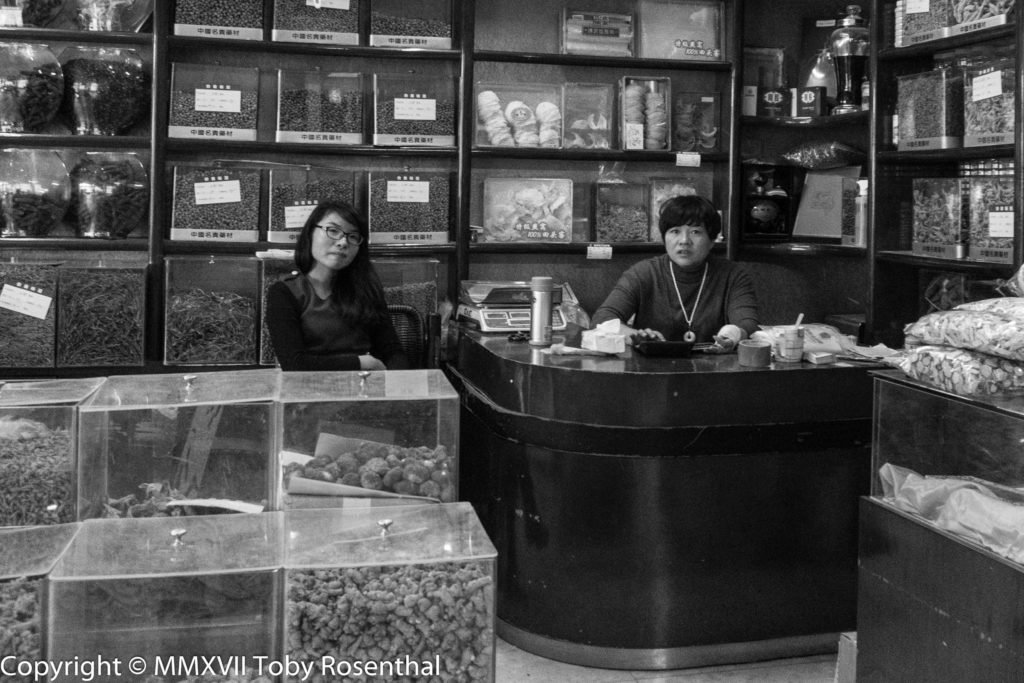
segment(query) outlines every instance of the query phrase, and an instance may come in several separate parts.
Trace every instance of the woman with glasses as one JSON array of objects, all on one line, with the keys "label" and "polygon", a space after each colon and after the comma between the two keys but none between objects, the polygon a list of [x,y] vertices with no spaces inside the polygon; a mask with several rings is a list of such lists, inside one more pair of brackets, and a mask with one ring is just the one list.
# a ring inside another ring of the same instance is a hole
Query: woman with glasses
[{"label": "woman with glasses", "polygon": [[297,239],[294,259],[300,272],[270,286],[267,291],[266,321],[278,362],[283,370],[378,370],[407,368],[408,364],[388,312],[382,284],[370,260],[366,243],[368,232],[366,223],[353,207],[342,201],[327,201],[319,204],[311,213]]},{"label": "woman with glasses", "polygon": [[721,230],[721,219],[712,202],[697,196],[676,196],[663,201],[659,211],[659,226],[667,253],[638,262],[624,273],[592,319],[593,325],[616,318],[625,323],[632,320],[632,327],[624,327],[624,333],[643,339],[713,343],[709,350],[723,353],[732,351],[740,340],[759,329],[756,296],[752,280],[741,265],[726,260],[709,258],[713,245]]}]

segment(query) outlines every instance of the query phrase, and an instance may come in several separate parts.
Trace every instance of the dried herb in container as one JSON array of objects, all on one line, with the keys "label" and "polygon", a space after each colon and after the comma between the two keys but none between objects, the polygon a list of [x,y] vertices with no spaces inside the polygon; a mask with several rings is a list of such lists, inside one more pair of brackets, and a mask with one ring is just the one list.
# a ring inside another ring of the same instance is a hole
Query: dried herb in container
[{"label": "dried herb in container", "polygon": [[257,359],[255,344],[256,318],[257,308],[254,299],[229,291],[208,291],[198,287],[191,290],[169,293],[165,320],[166,336],[165,362],[169,364],[255,364]]},{"label": "dried herb in container", "polygon": [[263,0],[176,0],[175,5],[174,24],[208,26],[251,28],[263,28]]},{"label": "dried herb in container", "polygon": [[1016,76],[1015,61],[1009,60],[981,67],[969,68],[965,71],[964,82],[964,127],[965,145],[1013,143],[1012,134],[1015,129],[1014,102],[1016,87]]},{"label": "dried herb in container", "polygon": [[630,183],[599,183],[596,187],[595,212],[595,240],[602,242],[646,241],[649,236],[649,219],[647,209],[646,186]]},{"label": "dried herb in container", "polygon": [[74,132],[80,135],[116,135],[123,134],[140,122],[149,110],[150,93],[149,76],[138,53],[134,49],[93,46],[68,47],[61,55],[65,85],[64,107],[69,110]]},{"label": "dried herb in container", "polygon": [[60,268],[58,304],[59,316],[57,335],[57,367],[98,366],[140,366],[144,364],[145,272],[143,268],[95,268],[67,266]]},{"label": "dried herb in container", "polygon": [[7,133],[39,132],[58,112],[64,93],[64,80],[62,71],[56,57],[46,45],[29,43],[3,42],[0,46],[0,80],[4,84],[0,89],[0,132]]},{"label": "dried herb in container", "polygon": [[293,260],[289,259],[261,259],[261,280],[262,286],[261,311],[260,352],[259,364],[264,365],[277,365],[277,360],[267,324],[266,306],[267,302],[266,292],[274,283],[284,280],[297,270]]},{"label": "dried herb in container", "polygon": [[319,8],[306,0],[275,0],[274,30],[294,31],[325,32],[359,34],[359,22],[360,0],[348,0],[348,9],[333,8],[328,2]]},{"label": "dried herb in container", "polygon": [[[39,662],[42,658],[42,638],[40,625],[43,619],[41,604],[42,578],[17,577],[9,579],[0,579],[0,652],[5,658],[10,657],[16,662]],[[12,673],[4,677],[5,683],[30,683],[36,679],[30,675],[24,676],[16,673],[16,664],[8,664]]]},{"label": "dried herb in container", "polygon": [[171,233],[172,239],[222,239],[238,236],[254,242],[258,236],[259,220],[259,198],[262,181],[261,171],[253,169],[210,167],[197,167],[176,166],[174,172],[173,207]]},{"label": "dried herb in container", "polygon": [[57,152],[43,149],[5,149],[0,152],[0,233],[0,237],[46,237],[57,228],[67,208],[70,196],[70,181],[66,167]]},{"label": "dried herb in container", "polygon": [[952,69],[946,68],[922,73],[898,77],[899,150],[952,147],[959,146],[964,132],[964,84],[962,75]]},{"label": "dried herb in container", "polygon": [[57,286],[57,266],[50,264],[0,263],[0,288],[13,287],[28,292],[33,301],[41,307],[46,306],[45,317],[41,318],[29,314],[0,307],[0,357],[0,367],[53,367],[55,354],[55,307],[52,302]]},{"label": "dried herb in container", "polygon": [[75,503],[73,495],[74,477],[74,457],[71,438],[67,430],[62,428],[51,428],[36,420],[25,421],[18,418],[0,418],[0,489],[4,492],[0,499],[0,526],[26,526],[55,524],[75,521]]},{"label": "dried herb in container", "polygon": [[75,217],[79,236],[101,238],[125,238],[145,224],[148,213],[149,189],[146,169],[135,154],[86,153],[70,172],[72,188],[70,213]]},{"label": "dried herb in container", "polygon": [[369,214],[371,243],[422,242],[435,243],[447,241],[449,229],[450,184],[448,175],[444,173],[420,172],[397,173],[393,172],[371,173],[370,186],[370,207]]}]

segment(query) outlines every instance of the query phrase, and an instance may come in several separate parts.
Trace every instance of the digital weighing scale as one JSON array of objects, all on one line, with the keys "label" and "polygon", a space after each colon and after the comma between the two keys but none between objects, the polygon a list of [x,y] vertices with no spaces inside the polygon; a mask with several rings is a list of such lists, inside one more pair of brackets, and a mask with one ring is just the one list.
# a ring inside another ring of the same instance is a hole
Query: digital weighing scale
[{"label": "digital weighing scale", "polygon": [[[529,281],[476,281],[468,280],[461,282],[457,312],[457,319],[484,332],[502,332],[529,331],[531,315],[531,291]],[[566,319],[558,305],[564,301],[576,304],[577,300],[568,283],[563,283],[553,291],[552,330],[563,331],[568,327]]]}]

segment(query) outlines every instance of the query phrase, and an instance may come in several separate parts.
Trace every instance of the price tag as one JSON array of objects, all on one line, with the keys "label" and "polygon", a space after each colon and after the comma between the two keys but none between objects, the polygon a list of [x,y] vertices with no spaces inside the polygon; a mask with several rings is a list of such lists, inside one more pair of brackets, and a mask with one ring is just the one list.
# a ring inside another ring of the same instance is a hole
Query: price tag
[{"label": "price tag", "polygon": [[424,98],[405,97],[394,99],[394,120],[408,120],[431,121],[436,120],[436,99],[430,98]]},{"label": "price tag", "polygon": [[387,181],[386,202],[425,203],[429,203],[429,181],[392,181]]},{"label": "price tag", "polygon": [[995,238],[1014,238],[1014,227],[1013,225],[1014,211],[990,211],[988,214],[988,236]]},{"label": "price tag", "polygon": [[52,301],[52,297],[46,295],[36,288],[17,282],[13,284],[7,282],[0,291],[0,308],[6,309],[40,319],[45,319],[50,305]]},{"label": "price tag", "polygon": [[1003,95],[1002,84],[1002,71],[998,70],[972,78],[972,101],[977,102],[986,99]]},{"label": "price tag", "polygon": [[429,395],[428,372],[422,369],[421,371],[389,372],[384,372],[384,393],[386,397],[424,397]]},{"label": "price tag", "polygon": [[318,9],[327,9],[350,10],[350,0],[306,0],[306,5]]},{"label": "price tag", "polygon": [[701,164],[701,155],[696,152],[678,152],[676,156],[676,166],[687,167],[699,167]]},{"label": "price tag", "polygon": [[612,248],[610,244],[596,243],[594,244],[589,244],[587,248],[587,259],[600,260],[607,260],[612,258]]},{"label": "price tag", "polygon": [[238,179],[232,180],[220,180],[194,183],[195,200],[196,206],[203,205],[229,203],[238,203],[242,202],[240,184]]},{"label": "price tag", "polygon": [[834,27],[836,26],[836,19],[819,19],[815,21],[815,26],[819,28]]},{"label": "price tag", "polygon": [[12,8],[0,8],[0,26],[7,27],[23,27],[23,21],[22,10],[18,7]]},{"label": "price tag", "polygon": [[287,206],[284,208],[285,218],[285,227],[288,229],[299,229],[303,228],[309,216],[316,207],[316,203]]},{"label": "price tag", "polygon": [[929,0],[907,0],[905,6],[905,11],[907,14],[926,13],[930,12],[930,4]]},{"label": "price tag", "polygon": [[195,111],[237,113],[241,113],[241,90],[228,90],[205,88],[196,88],[195,93]]}]

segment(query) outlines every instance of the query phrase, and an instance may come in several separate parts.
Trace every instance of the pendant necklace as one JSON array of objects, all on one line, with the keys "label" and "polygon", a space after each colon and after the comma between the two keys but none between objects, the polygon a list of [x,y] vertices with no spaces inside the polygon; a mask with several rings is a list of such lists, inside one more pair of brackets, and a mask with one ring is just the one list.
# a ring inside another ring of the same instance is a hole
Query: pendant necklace
[{"label": "pendant necklace", "polygon": [[684,335],[684,341],[692,343],[696,341],[696,336],[692,329],[692,320],[694,319],[702,292],[705,284],[708,271],[708,265],[706,261],[699,289],[693,305],[692,311],[688,314],[683,301],[676,279],[674,275],[673,262],[669,259],[670,274],[670,278],[674,286],[682,311],[684,319],[687,324],[688,328]]}]

